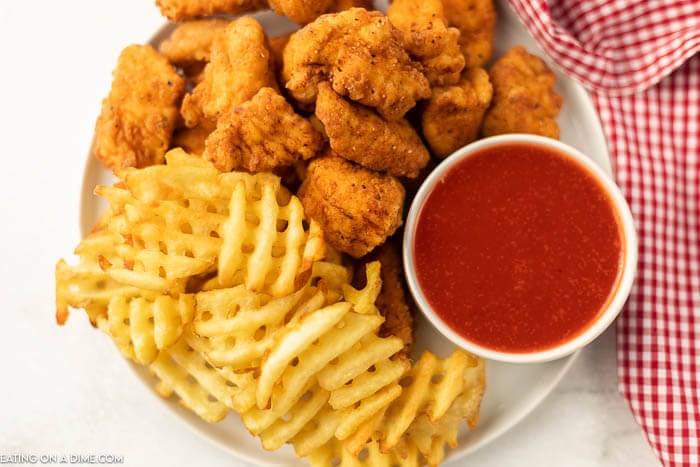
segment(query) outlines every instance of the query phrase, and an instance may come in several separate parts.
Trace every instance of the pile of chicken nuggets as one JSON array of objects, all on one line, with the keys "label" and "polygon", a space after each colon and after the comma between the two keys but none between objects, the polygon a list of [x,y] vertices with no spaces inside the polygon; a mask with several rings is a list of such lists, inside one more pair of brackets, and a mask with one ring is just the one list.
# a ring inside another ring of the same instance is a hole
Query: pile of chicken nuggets
[{"label": "pile of chicken nuggets", "polygon": [[[558,138],[557,116],[563,100],[553,89],[554,75],[541,59],[517,45],[493,63],[488,72],[483,68],[491,60],[496,14],[492,0],[393,0],[385,14],[374,10],[367,0],[330,0],[317,2],[241,0],[217,1],[157,0],[163,15],[179,23],[157,50],[147,45],[130,45],[120,55],[110,94],[105,100],[96,127],[95,155],[109,168],[140,167],[163,163],[166,150],[178,146],[213,162],[219,170],[272,171],[280,175],[301,198],[307,215],[321,223],[330,246],[358,259],[386,242],[401,225],[407,186],[414,187],[429,170],[431,159],[444,157],[482,136],[523,131]],[[270,39],[257,19],[245,15],[231,20],[210,15],[237,15],[268,7],[300,24],[300,30]]]}]

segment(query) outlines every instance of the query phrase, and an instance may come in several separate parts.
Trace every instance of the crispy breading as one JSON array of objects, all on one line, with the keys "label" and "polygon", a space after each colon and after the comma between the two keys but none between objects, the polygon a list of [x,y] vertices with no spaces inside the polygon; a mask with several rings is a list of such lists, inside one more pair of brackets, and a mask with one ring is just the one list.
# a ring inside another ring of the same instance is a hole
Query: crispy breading
[{"label": "crispy breading", "polygon": [[492,55],[494,30],[497,17],[493,0],[442,0],[446,17],[449,25],[457,28],[460,32],[460,44],[465,60],[466,67],[483,67],[490,59]]},{"label": "crispy breading", "polygon": [[215,125],[205,120],[195,127],[191,128],[184,127],[176,129],[173,135],[171,146],[183,148],[187,153],[202,156],[205,148],[205,142],[210,133],[214,130]]},{"label": "crispy breading", "polygon": [[321,150],[324,143],[322,136],[316,131],[308,120],[297,114],[289,103],[274,89],[265,86],[253,98],[234,109],[221,115],[217,123],[216,129],[207,139],[203,157],[213,162],[216,167],[227,172],[237,168],[255,172],[270,170],[277,167],[292,165],[296,161],[309,159],[314,156]]},{"label": "crispy breading", "polygon": [[172,63],[178,66],[187,66],[195,64],[199,62],[209,62],[211,47],[215,37],[220,33],[224,31],[230,22],[229,20],[218,18],[211,19],[205,19],[188,21],[177,25],[169,37],[162,42],[159,46],[159,52],[165,56]]},{"label": "crispy breading", "polygon": [[353,282],[354,287],[362,287],[366,281],[364,264],[369,262],[378,260],[381,264],[380,274],[382,282],[382,288],[376,302],[377,307],[385,320],[380,329],[379,335],[383,337],[398,336],[404,343],[404,353],[410,354],[414,341],[413,327],[415,310],[413,303],[407,299],[408,295],[406,289],[401,252],[400,238],[395,236],[390,238],[383,244],[377,247],[373,252],[362,259],[355,271]]},{"label": "crispy breading", "polygon": [[231,22],[224,31],[216,36],[212,45],[210,61],[205,67],[203,80],[195,87],[192,93],[185,96],[181,110],[185,123],[189,127],[194,127],[204,118],[215,122],[221,114],[227,112],[251,98],[264,86],[277,87],[272,60],[263,28],[257,20],[249,17],[242,17]]},{"label": "crispy breading", "polygon": [[156,0],[156,4],[160,10],[162,15],[173,21],[183,21],[207,16],[211,16],[219,14],[237,15],[267,8],[267,0]]},{"label": "crispy breading", "polygon": [[439,85],[454,84],[459,81],[460,73],[465,65],[465,60],[459,45],[460,33],[457,29],[448,27],[441,0],[393,0],[387,10],[388,19],[403,33],[405,47],[413,57],[423,65],[423,70],[431,85]]},{"label": "crispy breading", "polygon": [[306,176],[298,193],[303,205],[307,217],[315,220],[321,225],[327,243],[336,249],[357,258],[363,256],[385,241],[402,223],[402,214],[405,191],[400,182],[394,177],[366,169],[334,155],[329,150],[329,155],[313,159],[308,166]]},{"label": "crispy breading", "polygon": [[405,118],[388,121],[376,113],[373,109],[348,101],[331,89],[330,83],[319,83],[315,114],[323,124],[332,149],[339,156],[357,163],[367,168],[400,177],[415,178],[423,167],[429,162],[430,155],[418,134]]},{"label": "crispy breading", "polygon": [[400,33],[381,12],[373,11],[369,12],[360,8],[353,8],[339,13],[324,15],[293,34],[284,52],[283,77],[292,96],[302,105],[312,109],[316,98],[318,83],[328,80],[336,92],[362,104],[376,108],[381,115],[388,119],[399,119],[420,100],[430,96],[429,82],[420,70],[420,65],[412,60],[402,46]]},{"label": "crispy breading", "polygon": [[113,79],[109,95],[103,100],[101,112],[97,120],[95,128],[94,155],[113,171],[127,167],[144,167],[149,165],[163,163],[178,117],[178,106],[185,91],[185,81],[165,58],[149,46],[131,45],[122,50],[113,74]]},{"label": "crispy breading", "polygon": [[421,124],[422,132],[433,154],[440,158],[444,158],[463,146],[477,139],[485,113],[491,102],[493,93],[493,89],[487,72],[481,68],[472,68],[464,71],[458,85],[433,88],[433,93],[430,99],[426,101],[421,114]]},{"label": "crispy breading", "polygon": [[334,0],[269,0],[269,7],[278,14],[285,16],[297,23],[302,25],[307,24],[313,21],[319,16],[329,11]]},{"label": "crispy breading", "polygon": [[334,0],[328,12],[338,12],[346,10],[354,7],[363,8],[367,10],[374,10],[374,4],[373,0]]},{"label": "crispy breading", "polygon": [[493,102],[484,119],[481,131],[484,136],[508,133],[531,133],[555,138],[559,138],[559,128],[556,121],[564,99],[553,90],[555,75],[541,58],[531,54],[522,46],[514,46],[502,57],[496,61],[490,70],[489,75],[494,88]]}]

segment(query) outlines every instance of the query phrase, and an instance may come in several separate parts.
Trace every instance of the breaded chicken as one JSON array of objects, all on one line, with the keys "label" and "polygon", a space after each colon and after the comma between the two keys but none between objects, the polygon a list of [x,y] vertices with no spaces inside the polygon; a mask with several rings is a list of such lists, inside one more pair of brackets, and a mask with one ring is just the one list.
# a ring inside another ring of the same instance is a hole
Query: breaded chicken
[{"label": "breaded chicken", "polygon": [[[381,291],[376,301],[376,305],[385,320],[380,329],[379,335],[383,337],[395,336],[400,338],[404,343],[404,351],[406,355],[410,354],[414,341],[414,305],[409,299],[406,289],[401,253],[400,239],[392,237],[383,244],[377,247],[372,253],[361,260],[361,264],[378,260],[381,265],[380,273],[382,282]],[[365,277],[355,278],[358,284],[362,284],[367,281]],[[365,267],[355,267],[356,274],[361,271],[363,276]]]},{"label": "breaded chicken", "polygon": [[289,103],[274,89],[265,86],[253,98],[234,109],[222,114],[217,123],[216,129],[206,140],[206,147],[203,157],[213,162],[216,167],[226,172],[236,169],[243,169],[254,172],[270,170],[278,167],[289,166],[298,161],[308,159],[316,155],[321,150],[324,143],[322,136],[316,131],[308,120],[297,114]]},{"label": "breaded chicken", "polygon": [[185,96],[181,109],[181,113],[185,123],[190,128],[196,126],[204,119],[216,121],[221,113],[225,113],[238,106],[252,97],[263,87],[277,87],[272,60],[263,28],[257,20],[249,17],[241,17],[228,25],[223,32],[216,36],[212,45],[210,61],[205,67],[203,80],[195,87],[192,93]]},{"label": "breaded chicken", "polygon": [[315,114],[322,123],[332,149],[339,156],[357,163],[367,168],[399,177],[415,178],[423,167],[428,163],[430,156],[420,137],[406,119],[401,119],[388,121],[377,114],[373,109],[348,101],[331,89],[330,83],[319,83]]},{"label": "breaded chicken", "polygon": [[374,4],[373,0],[334,0],[328,12],[338,12],[346,10],[355,7],[359,8],[363,8],[367,10],[374,10]]},{"label": "breaded chicken", "polygon": [[308,166],[306,176],[298,193],[303,205],[306,216],[315,220],[320,224],[329,245],[356,258],[363,256],[385,241],[402,223],[402,214],[405,191],[400,182],[394,177],[368,170],[330,153],[326,156],[313,159]]},{"label": "breaded chicken", "polygon": [[204,19],[185,22],[180,24],[172,31],[171,35],[160,44],[159,48],[159,52],[165,56],[170,62],[178,66],[183,67],[190,66],[202,62],[209,62],[211,47],[215,37],[226,29],[230,22],[229,20],[218,18],[214,19]]},{"label": "breaded chicken", "polygon": [[156,0],[156,4],[160,10],[162,15],[173,21],[182,21],[189,20],[206,16],[211,16],[219,14],[225,14],[234,16],[267,8],[267,0]]},{"label": "breaded chicken", "polygon": [[336,92],[355,101],[377,109],[380,114],[388,119],[399,119],[420,100],[430,96],[429,82],[420,70],[420,65],[412,60],[402,46],[400,33],[381,12],[369,12],[360,8],[354,8],[335,14],[324,15],[293,34],[284,52],[283,76],[287,88],[298,103],[312,110],[316,98],[318,83],[328,80]]},{"label": "breaded chicken", "polygon": [[165,58],[149,46],[132,45],[125,48],[121,53],[115,70],[109,95],[103,100],[101,112],[97,120],[95,128],[94,155],[113,171],[127,167],[143,167],[164,162],[164,155],[169,147],[172,134],[178,119],[178,107],[185,91],[185,81]]},{"label": "breaded chicken", "polygon": [[494,32],[497,16],[494,6],[493,0],[442,0],[444,11],[448,24],[460,30],[460,43],[466,67],[484,67],[492,56]]},{"label": "breaded chicken", "polygon": [[459,81],[460,73],[465,65],[465,60],[459,45],[460,33],[456,28],[448,28],[441,0],[393,0],[387,10],[388,19],[403,33],[403,40],[406,48],[412,56],[422,64],[424,73],[432,85],[440,85],[455,84]]},{"label": "breaded chicken", "polygon": [[205,142],[210,133],[214,130],[215,125],[205,120],[198,125],[192,128],[185,127],[176,129],[173,135],[171,146],[183,148],[187,153],[202,156],[205,148]]},{"label": "breaded chicken", "polygon": [[430,99],[426,101],[422,109],[421,118],[422,133],[434,155],[440,158],[444,158],[463,146],[477,139],[485,113],[491,102],[493,93],[493,89],[487,72],[480,68],[472,68],[464,71],[458,85],[433,88],[433,93]]},{"label": "breaded chicken", "polygon": [[485,116],[481,132],[485,136],[507,133],[531,133],[555,138],[559,138],[559,129],[556,119],[563,103],[563,98],[553,90],[555,75],[541,58],[531,54],[522,46],[514,46],[502,57],[496,61],[490,70],[489,75],[494,88],[493,104]]},{"label": "breaded chicken", "polygon": [[329,11],[333,3],[333,0],[269,0],[269,7],[278,14],[286,17],[299,24],[304,25],[313,21],[321,15]]}]

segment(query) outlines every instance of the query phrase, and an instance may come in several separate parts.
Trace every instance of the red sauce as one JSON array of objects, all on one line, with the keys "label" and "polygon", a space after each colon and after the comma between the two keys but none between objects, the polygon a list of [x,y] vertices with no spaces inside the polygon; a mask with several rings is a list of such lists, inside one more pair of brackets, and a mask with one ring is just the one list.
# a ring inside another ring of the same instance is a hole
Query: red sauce
[{"label": "red sauce", "polygon": [[586,168],[556,151],[535,145],[509,144],[485,149],[457,163],[444,174],[429,194],[419,215],[415,234],[414,257],[417,279],[425,297],[438,316],[459,335],[486,348],[510,353],[541,351],[576,337],[595,320],[618,286],[623,261],[622,230],[609,198]]}]

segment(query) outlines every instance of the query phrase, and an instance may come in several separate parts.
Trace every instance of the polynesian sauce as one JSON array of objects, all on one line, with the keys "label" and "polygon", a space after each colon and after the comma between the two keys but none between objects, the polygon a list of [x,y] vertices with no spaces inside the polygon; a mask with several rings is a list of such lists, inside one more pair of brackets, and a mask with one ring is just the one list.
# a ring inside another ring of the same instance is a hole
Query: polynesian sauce
[{"label": "polynesian sauce", "polygon": [[592,324],[616,291],[621,275],[624,254],[622,229],[609,198],[587,169],[555,150],[531,144],[517,143],[485,148],[452,166],[432,188],[419,214],[415,232],[414,257],[417,280],[427,301],[441,320],[458,334],[480,346],[503,352],[515,353],[543,351],[576,337]]}]

